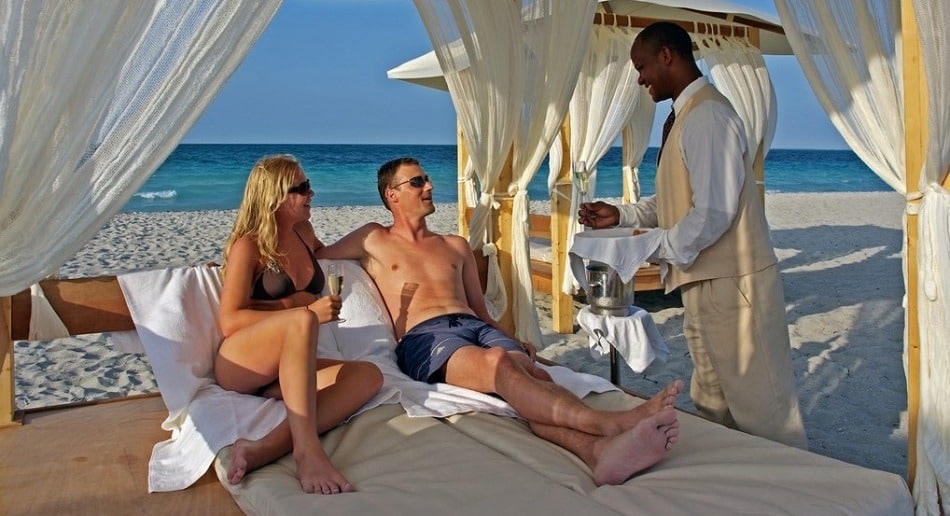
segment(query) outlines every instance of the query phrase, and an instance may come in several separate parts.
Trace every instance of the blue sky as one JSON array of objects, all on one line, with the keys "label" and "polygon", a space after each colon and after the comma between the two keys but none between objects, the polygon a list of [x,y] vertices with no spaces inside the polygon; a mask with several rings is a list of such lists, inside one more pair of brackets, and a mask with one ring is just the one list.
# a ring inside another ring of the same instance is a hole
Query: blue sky
[{"label": "blue sky", "polygon": [[[432,49],[427,34],[411,0],[286,0],[244,61],[185,138],[183,143],[332,143],[455,144],[455,115],[448,93],[386,78],[386,71]],[[773,148],[841,149],[847,147],[822,111],[793,56],[766,56],[779,104],[779,118]],[[772,0],[731,0],[775,16]],[[653,146],[659,141],[659,122],[653,132]]]}]

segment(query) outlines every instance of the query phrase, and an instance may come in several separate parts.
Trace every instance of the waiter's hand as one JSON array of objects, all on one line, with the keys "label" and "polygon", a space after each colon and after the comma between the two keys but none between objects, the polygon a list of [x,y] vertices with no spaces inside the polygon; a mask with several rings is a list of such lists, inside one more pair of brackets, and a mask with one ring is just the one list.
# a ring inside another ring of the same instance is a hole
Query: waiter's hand
[{"label": "waiter's hand", "polygon": [[578,219],[581,224],[596,229],[615,226],[619,223],[619,210],[616,206],[600,201],[595,202],[581,203],[578,215]]}]

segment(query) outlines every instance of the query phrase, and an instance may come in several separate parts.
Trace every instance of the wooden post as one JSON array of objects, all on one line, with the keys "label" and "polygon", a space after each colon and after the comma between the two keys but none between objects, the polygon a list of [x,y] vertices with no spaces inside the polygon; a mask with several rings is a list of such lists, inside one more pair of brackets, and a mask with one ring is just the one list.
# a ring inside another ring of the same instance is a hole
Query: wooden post
[{"label": "wooden post", "polygon": [[15,377],[14,354],[12,335],[12,303],[11,297],[0,297],[0,428],[20,424],[14,419],[15,405]]},{"label": "wooden post", "polygon": [[[499,203],[499,207],[492,218],[492,226],[501,276],[506,286],[507,298],[507,309],[498,322],[500,326],[511,334],[515,334],[515,327],[513,315],[513,307],[514,301],[513,290],[512,227],[514,198],[509,195],[496,195],[495,200]],[[506,160],[495,188],[495,192],[506,192],[512,180],[513,174],[513,146]]]},{"label": "wooden post", "polygon": [[466,213],[466,189],[465,184],[461,181],[464,177],[466,165],[469,157],[467,146],[460,124],[457,124],[457,163],[458,171],[457,200],[458,222],[458,234],[463,237],[468,238],[470,225]]},{"label": "wooden post", "polygon": [[[926,152],[928,136],[928,102],[925,82],[918,78],[925,76],[921,54],[919,34],[915,19],[912,0],[901,0],[901,26],[903,57],[903,84],[905,128],[905,186],[908,193],[917,192],[920,173]],[[918,225],[917,209],[907,209],[905,233],[906,243],[906,335],[908,419],[908,486],[913,490],[917,459],[917,439],[920,387],[920,341],[918,315],[918,278],[917,261],[918,245],[917,241]],[[908,203],[919,204],[919,199]]]},{"label": "wooden post", "polygon": [[558,333],[573,333],[573,321],[574,317],[572,296],[563,293],[561,289],[561,279],[569,266],[567,242],[571,218],[576,215],[570,212],[570,202],[572,191],[572,150],[570,146],[570,118],[568,114],[561,128],[560,137],[562,148],[562,157],[561,164],[550,200],[551,222],[550,226],[551,258],[552,330]]}]

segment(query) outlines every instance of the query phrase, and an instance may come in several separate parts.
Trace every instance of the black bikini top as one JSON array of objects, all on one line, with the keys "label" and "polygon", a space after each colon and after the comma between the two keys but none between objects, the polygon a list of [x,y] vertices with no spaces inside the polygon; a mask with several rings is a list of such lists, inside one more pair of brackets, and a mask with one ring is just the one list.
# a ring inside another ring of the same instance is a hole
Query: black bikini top
[{"label": "black bikini top", "polygon": [[278,266],[268,267],[256,275],[253,284],[251,298],[257,300],[276,300],[288,297],[298,292],[304,291],[318,296],[324,288],[325,278],[313,252],[300,235],[295,230],[294,232],[308,250],[314,269],[314,273],[309,283],[302,289],[298,290],[290,277]]}]

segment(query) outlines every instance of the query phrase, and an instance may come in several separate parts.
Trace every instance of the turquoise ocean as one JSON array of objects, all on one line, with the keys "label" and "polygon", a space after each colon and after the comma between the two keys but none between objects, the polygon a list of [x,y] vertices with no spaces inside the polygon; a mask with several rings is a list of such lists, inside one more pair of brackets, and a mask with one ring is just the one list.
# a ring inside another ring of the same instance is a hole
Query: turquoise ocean
[{"label": "turquoise ocean", "polygon": [[[313,205],[318,206],[346,206],[379,205],[375,175],[379,165],[395,157],[410,156],[419,159],[425,171],[433,180],[436,203],[455,203],[457,192],[457,153],[454,145],[226,144],[180,144],[124,208],[125,212],[197,211],[237,209],[247,176],[254,163],[262,156],[283,153],[293,154],[300,159],[316,193]],[[847,192],[890,191],[889,187],[849,150],[808,150],[772,149],[764,162],[767,192]],[[613,147],[602,160],[598,168],[597,198],[621,196],[621,148]],[[656,148],[649,148],[641,166],[641,188],[644,195],[652,195],[654,191]],[[529,195],[532,200],[548,200],[547,185],[548,166],[546,161],[529,186]]]}]

